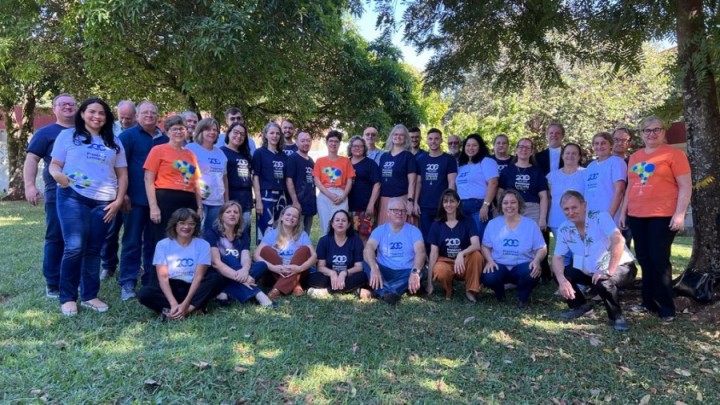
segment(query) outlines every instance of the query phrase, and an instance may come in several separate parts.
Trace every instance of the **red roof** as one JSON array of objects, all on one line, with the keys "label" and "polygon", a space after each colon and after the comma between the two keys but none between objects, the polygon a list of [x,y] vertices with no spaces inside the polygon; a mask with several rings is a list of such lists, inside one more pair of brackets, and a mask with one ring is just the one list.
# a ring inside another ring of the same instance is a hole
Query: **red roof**
[{"label": "red roof", "polygon": [[[55,122],[55,118],[53,115],[49,114],[43,109],[36,109],[35,111],[33,127],[37,129],[53,123]],[[18,123],[21,122],[22,109],[18,105],[14,109],[15,115]],[[0,130],[5,130],[5,123],[3,118],[0,122]],[[2,110],[0,110],[0,114],[4,116],[5,112]]]}]

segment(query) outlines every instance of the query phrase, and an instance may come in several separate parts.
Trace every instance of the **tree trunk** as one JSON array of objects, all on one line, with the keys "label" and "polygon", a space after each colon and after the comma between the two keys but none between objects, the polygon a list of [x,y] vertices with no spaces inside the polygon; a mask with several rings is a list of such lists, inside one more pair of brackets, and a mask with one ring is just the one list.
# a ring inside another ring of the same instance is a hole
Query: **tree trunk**
[{"label": "tree trunk", "polygon": [[[14,101],[9,100],[5,100],[3,104],[4,116],[4,120],[7,137],[8,169],[8,176],[9,182],[7,191],[7,195],[2,198],[5,200],[18,200],[24,198],[23,187],[22,171],[25,148],[18,144],[21,137],[16,115]],[[18,156],[18,153],[22,153],[22,157]]]},{"label": "tree trunk", "polygon": [[709,56],[707,52],[707,35],[704,23],[703,0],[677,0],[677,22],[678,62],[682,76],[682,82],[684,114],[687,134],[687,146],[694,187],[691,201],[694,227],[693,252],[687,268],[702,271],[720,272],[720,158],[720,114],[715,81]]}]

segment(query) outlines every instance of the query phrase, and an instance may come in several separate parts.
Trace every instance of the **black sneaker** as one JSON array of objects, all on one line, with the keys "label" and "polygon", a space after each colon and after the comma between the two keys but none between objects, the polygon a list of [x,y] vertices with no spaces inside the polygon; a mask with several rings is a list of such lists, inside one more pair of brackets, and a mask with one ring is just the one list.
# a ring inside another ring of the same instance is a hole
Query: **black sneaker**
[{"label": "black sneaker", "polygon": [[623,332],[629,330],[629,327],[625,318],[621,316],[622,317],[619,317],[614,321],[612,326],[615,331],[619,331]]},{"label": "black sneaker", "polygon": [[394,306],[395,305],[400,301],[400,297],[398,294],[392,293],[387,293],[382,296],[382,300],[390,305]]},{"label": "black sneaker", "polygon": [[572,320],[580,317],[585,315],[592,310],[592,306],[588,303],[586,303],[579,307],[562,313],[560,315],[561,320]]},{"label": "black sneaker", "polygon": [[56,287],[51,287],[47,286],[46,289],[46,297],[49,298],[55,299],[59,298],[59,289]]}]

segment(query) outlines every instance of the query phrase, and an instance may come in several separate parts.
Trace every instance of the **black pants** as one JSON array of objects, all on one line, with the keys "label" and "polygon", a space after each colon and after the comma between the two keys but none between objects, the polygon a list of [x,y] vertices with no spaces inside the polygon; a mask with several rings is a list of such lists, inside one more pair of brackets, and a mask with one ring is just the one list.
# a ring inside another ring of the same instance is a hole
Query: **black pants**
[{"label": "black pants", "polygon": [[645,218],[633,217],[628,217],[628,224],[632,232],[637,259],[642,269],[642,305],[651,311],[657,312],[660,317],[675,316],[675,307],[673,299],[672,280],[671,248],[676,232],[669,229],[671,217],[649,217]]},{"label": "black pants", "polygon": [[[548,282],[554,278],[550,265],[549,260],[552,260],[552,255],[548,254],[546,258],[541,261],[541,280],[544,282]],[[541,232],[549,253],[550,241],[550,231],[548,227],[546,230]]]},{"label": "black pants", "polygon": [[175,211],[180,208],[189,208],[196,212],[198,208],[197,201],[195,193],[184,191],[165,189],[156,189],[156,197],[159,208],[161,212],[161,220],[159,224],[153,224],[153,250],[159,241],[163,239],[167,236],[166,228],[170,218]]},{"label": "black pants", "polygon": [[[226,282],[224,277],[212,269],[208,269],[190,302],[192,306],[199,310],[205,308],[210,299],[214,298],[224,289]],[[152,279],[149,285],[142,287],[138,292],[137,297],[140,303],[157,312],[161,312],[165,308],[170,308],[170,304],[160,287],[157,277]],[[178,279],[169,279],[170,287],[175,298],[179,303],[185,300],[189,291],[191,284]]]},{"label": "black pants", "polygon": [[[634,263],[630,262],[618,266],[614,275],[610,278],[602,280],[593,286],[602,299],[610,320],[614,320],[623,315],[618,298],[618,288],[625,286],[634,280],[637,273],[637,269]],[[565,277],[571,284],[575,293],[575,298],[572,300],[567,300],[569,307],[573,309],[584,305],[587,301],[584,295],[578,288],[578,284],[588,285],[592,285],[592,277],[571,266],[566,266],[564,272]]]},{"label": "black pants", "polygon": [[318,271],[309,275],[308,282],[309,287],[316,288],[327,288],[332,293],[340,293],[351,292],[359,288],[367,286],[368,280],[364,271],[361,271],[346,275],[345,282],[345,288],[341,290],[333,290],[331,287],[331,281],[329,277]]}]

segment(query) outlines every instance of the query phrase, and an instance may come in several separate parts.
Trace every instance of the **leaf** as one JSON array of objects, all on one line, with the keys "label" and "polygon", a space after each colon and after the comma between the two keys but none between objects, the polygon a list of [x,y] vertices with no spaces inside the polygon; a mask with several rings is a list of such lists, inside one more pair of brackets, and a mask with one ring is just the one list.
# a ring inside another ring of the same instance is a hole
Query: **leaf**
[{"label": "leaf", "polygon": [[601,392],[601,390],[596,388],[595,389],[591,389],[591,391],[590,391],[592,396],[599,396]]},{"label": "leaf", "polygon": [[644,396],[640,399],[639,405],[645,405],[649,404],[651,397],[652,396],[648,394]]},{"label": "leaf", "polygon": [[714,372],[712,370],[704,368],[701,368],[700,371],[707,374],[713,374]]},{"label": "leaf", "polygon": [[238,365],[234,367],[234,371],[238,373],[244,373],[248,371],[248,368],[243,366]]},{"label": "leaf", "polygon": [[62,339],[55,341],[55,345],[61,350],[65,350],[67,346],[67,342],[63,339]]},{"label": "leaf", "polygon": [[505,396],[504,392],[501,391],[498,395],[498,398],[502,400],[506,399],[505,398]]},{"label": "leaf", "polygon": [[604,401],[607,402],[611,402],[613,398],[611,395],[607,395],[604,397]]},{"label": "leaf", "polygon": [[535,354],[531,354],[530,359],[531,357],[532,362],[536,362],[536,358]]},{"label": "leaf", "polygon": [[353,354],[355,354],[359,348],[358,344],[357,343],[356,341],[354,344],[353,342],[352,348],[352,350],[351,348]]},{"label": "leaf", "polygon": [[474,319],[475,321],[475,316],[472,316],[465,318],[463,322],[464,324],[468,324],[468,323],[473,321]]},{"label": "leaf", "polygon": [[191,363],[200,369],[200,370],[204,370],[210,367],[210,363],[203,361],[199,361],[197,362],[196,362]]},{"label": "leaf", "polygon": [[36,395],[34,396],[42,395],[43,393],[43,391],[39,389],[32,389],[30,392],[31,395]]},{"label": "leaf", "polygon": [[596,347],[602,344],[602,343],[600,340],[593,336],[592,335],[589,339],[589,341],[591,345]]},{"label": "leaf", "polygon": [[623,366],[619,366],[619,367],[623,372],[627,373],[631,373],[631,369],[627,368],[629,367]]},{"label": "leaf", "polygon": [[688,371],[683,369],[677,368],[673,371],[677,374],[686,377],[690,377],[691,375],[692,374]]},{"label": "leaf", "polygon": [[142,362],[146,359],[141,355],[140,355],[137,357],[137,361]]},{"label": "leaf", "polygon": [[702,402],[703,400],[703,394],[701,392],[697,392],[696,399],[698,402]]},{"label": "leaf", "polygon": [[151,378],[149,378],[144,381],[144,385],[148,387],[158,387],[161,385],[157,381]]}]

